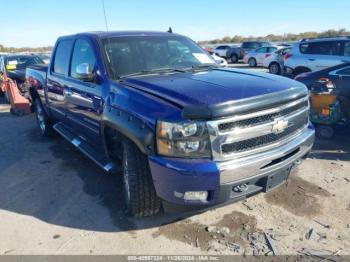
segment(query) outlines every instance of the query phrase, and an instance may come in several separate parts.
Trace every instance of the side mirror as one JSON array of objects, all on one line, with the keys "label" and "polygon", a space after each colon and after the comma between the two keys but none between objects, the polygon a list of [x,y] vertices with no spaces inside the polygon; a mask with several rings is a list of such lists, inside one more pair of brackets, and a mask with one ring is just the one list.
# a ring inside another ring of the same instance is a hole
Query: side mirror
[{"label": "side mirror", "polygon": [[76,74],[78,78],[79,79],[86,82],[94,82],[95,80],[95,75],[93,72],[93,68],[87,63],[81,63],[83,64],[79,64],[76,68]]}]

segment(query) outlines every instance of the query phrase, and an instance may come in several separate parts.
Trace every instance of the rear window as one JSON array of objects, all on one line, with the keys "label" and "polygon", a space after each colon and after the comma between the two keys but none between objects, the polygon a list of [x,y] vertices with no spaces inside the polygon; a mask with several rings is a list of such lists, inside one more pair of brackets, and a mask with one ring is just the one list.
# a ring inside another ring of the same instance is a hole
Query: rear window
[{"label": "rear window", "polygon": [[53,72],[64,75],[68,70],[69,64],[69,60],[72,48],[72,45],[73,41],[71,40],[63,40],[58,43],[55,54],[53,68]]},{"label": "rear window", "polygon": [[246,42],[242,44],[242,48],[252,49],[256,49],[262,46],[258,43],[256,42]]},{"label": "rear window", "polygon": [[304,54],[325,55],[332,55],[334,56],[343,55],[343,42],[339,41],[327,41],[325,42],[304,43],[300,45],[300,52]]}]

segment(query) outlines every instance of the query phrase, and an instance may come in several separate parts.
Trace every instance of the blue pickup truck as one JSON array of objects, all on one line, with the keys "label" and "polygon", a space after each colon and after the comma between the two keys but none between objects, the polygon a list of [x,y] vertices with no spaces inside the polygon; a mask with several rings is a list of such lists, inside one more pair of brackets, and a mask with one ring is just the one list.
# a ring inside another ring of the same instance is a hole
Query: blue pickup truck
[{"label": "blue pickup truck", "polygon": [[282,77],[250,71],[220,68],[211,57],[189,38],[169,32],[125,31],[121,32],[94,32],[60,37],[55,45],[51,62],[48,66],[37,65],[27,68],[26,81],[42,135],[49,136],[55,130],[108,173],[123,176],[125,201],[131,216],[140,217],[153,215],[162,210],[175,212],[201,210],[242,199],[260,192],[267,192],[284,183],[293,169],[307,156],[314,142],[314,129],[309,123],[309,105],[307,88],[301,83]]}]

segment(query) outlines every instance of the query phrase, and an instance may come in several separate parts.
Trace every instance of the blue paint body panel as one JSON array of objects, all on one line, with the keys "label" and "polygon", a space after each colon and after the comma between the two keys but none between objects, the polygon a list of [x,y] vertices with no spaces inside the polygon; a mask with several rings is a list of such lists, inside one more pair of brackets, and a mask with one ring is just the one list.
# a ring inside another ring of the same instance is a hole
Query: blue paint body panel
[{"label": "blue paint body panel", "polygon": [[[101,47],[101,40],[106,38],[141,35],[148,36],[168,35],[168,33],[156,32],[140,32],[127,31],[123,32],[96,32],[73,35],[59,38],[57,42],[53,54],[54,58],[58,43],[66,40],[71,41],[72,47],[66,58],[71,59],[74,42],[78,39],[85,39],[92,45],[96,58],[99,81],[94,85],[80,82],[70,77],[68,69],[64,74],[59,75],[53,72],[53,64],[48,65],[47,77],[42,73],[35,73],[35,68],[27,71],[27,77],[36,78],[40,84],[40,95],[47,112],[51,112],[51,116],[73,128],[78,134],[84,137],[98,148],[106,147],[101,123],[105,109],[112,107],[141,120],[153,133],[155,138],[157,120],[183,120],[182,111],[185,106],[207,106],[281,91],[294,86],[299,86],[303,84],[292,80],[268,74],[254,73],[245,70],[219,69],[197,72],[177,73],[131,77],[118,81],[110,79],[105,66],[103,53]],[[149,156],[149,163],[157,194],[162,199],[175,204],[188,204],[178,196],[187,191],[207,190],[210,192],[208,202],[191,203],[191,205],[212,205],[218,201],[220,190],[220,172],[216,162],[210,159],[193,159],[167,158],[155,154]],[[67,91],[73,92],[75,100],[69,100],[66,95]]]}]

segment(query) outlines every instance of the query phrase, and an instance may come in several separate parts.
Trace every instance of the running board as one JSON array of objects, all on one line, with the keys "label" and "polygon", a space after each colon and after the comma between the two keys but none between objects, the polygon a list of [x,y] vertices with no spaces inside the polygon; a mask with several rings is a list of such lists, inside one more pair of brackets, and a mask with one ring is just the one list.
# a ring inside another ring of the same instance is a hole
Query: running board
[{"label": "running board", "polygon": [[114,173],[118,171],[118,169],[115,164],[110,161],[107,157],[97,152],[87,143],[84,140],[73,133],[67,128],[65,126],[62,122],[58,122],[60,123],[56,123],[53,127],[56,132],[57,132],[72,144],[84,154],[92,160],[100,167],[109,173]]}]

